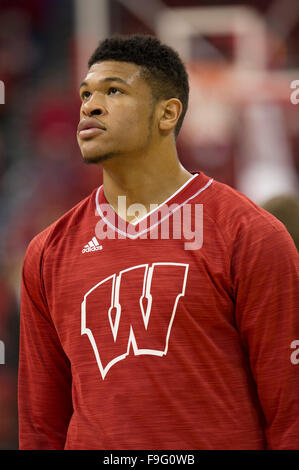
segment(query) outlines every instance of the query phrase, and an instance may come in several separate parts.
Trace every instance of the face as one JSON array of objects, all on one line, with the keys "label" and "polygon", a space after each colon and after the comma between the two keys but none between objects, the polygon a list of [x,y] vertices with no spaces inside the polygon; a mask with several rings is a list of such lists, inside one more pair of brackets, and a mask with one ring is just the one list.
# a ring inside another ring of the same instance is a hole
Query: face
[{"label": "face", "polygon": [[137,156],[142,154],[151,143],[154,111],[154,107],[150,88],[141,76],[141,68],[134,64],[125,62],[105,61],[91,66],[80,88],[81,105],[80,112],[80,121],[77,134],[77,139],[84,161],[91,163],[99,163],[117,156],[124,155]]}]

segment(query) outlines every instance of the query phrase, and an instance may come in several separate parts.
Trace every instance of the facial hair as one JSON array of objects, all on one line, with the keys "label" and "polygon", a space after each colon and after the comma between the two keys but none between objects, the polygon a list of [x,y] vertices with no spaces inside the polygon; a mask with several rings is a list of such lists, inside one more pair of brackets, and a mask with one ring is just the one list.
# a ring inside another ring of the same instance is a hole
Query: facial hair
[{"label": "facial hair", "polygon": [[92,157],[84,157],[83,155],[83,162],[86,164],[100,164],[105,161],[112,158],[118,154],[114,153],[111,152],[104,155],[100,155]]},{"label": "facial hair", "polygon": [[[114,152],[110,152],[106,154],[102,155],[97,155],[90,157],[84,157],[83,155],[83,162],[86,164],[100,164],[103,162],[113,158],[114,157],[121,155],[122,151],[118,151]],[[152,127],[154,118],[155,108],[155,103],[153,100],[151,103],[151,112],[148,121],[148,134],[144,147],[146,148],[149,144],[150,141],[152,137],[153,129]]]}]

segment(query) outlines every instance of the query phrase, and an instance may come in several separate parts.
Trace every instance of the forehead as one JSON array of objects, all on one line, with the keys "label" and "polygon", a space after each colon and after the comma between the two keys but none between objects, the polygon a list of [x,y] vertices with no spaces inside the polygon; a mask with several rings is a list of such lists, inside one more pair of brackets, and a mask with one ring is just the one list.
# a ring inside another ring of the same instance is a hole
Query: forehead
[{"label": "forehead", "polygon": [[141,67],[135,64],[127,62],[109,61],[103,61],[92,65],[84,79],[85,83],[86,82],[98,81],[106,79],[110,77],[115,77],[119,78],[123,80],[131,86],[142,86],[146,82],[142,79],[141,72]]}]

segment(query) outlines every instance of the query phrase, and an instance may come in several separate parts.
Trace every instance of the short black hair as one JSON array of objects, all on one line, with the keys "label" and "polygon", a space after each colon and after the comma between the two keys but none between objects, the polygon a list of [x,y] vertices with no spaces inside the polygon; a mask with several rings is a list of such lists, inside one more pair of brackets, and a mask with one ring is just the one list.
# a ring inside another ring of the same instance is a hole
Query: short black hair
[{"label": "short black hair", "polygon": [[188,107],[189,91],[188,75],[184,65],[177,52],[170,47],[161,43],[159,39],[150,35],[134,34],[132,35],[116,35],[106,39],[100,43],[89,59],[88,64],[89,69],[95,63],[110,60],[133,63],[142,67],[142,75],[149,85],[151,89],[154,100],[157,101],[164,99],[177,98],[182,102],[182,112],[175,128],[175,137],[177,138],[185,116]]}]

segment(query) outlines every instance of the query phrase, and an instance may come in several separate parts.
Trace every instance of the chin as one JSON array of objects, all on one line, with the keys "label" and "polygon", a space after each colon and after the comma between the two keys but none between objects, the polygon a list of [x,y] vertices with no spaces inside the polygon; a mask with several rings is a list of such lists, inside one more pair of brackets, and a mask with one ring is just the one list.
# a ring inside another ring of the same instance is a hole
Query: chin
[{"label": "chin", "polygon": [[98,164],[107,160],[113,158],[114,154],[92,155],[84,155],[83,153],[83,162],[87,164]]}]

